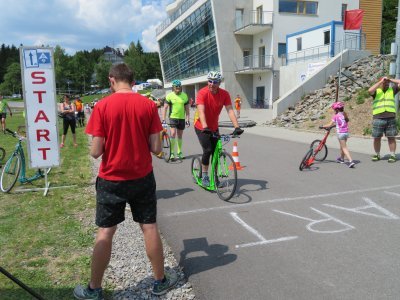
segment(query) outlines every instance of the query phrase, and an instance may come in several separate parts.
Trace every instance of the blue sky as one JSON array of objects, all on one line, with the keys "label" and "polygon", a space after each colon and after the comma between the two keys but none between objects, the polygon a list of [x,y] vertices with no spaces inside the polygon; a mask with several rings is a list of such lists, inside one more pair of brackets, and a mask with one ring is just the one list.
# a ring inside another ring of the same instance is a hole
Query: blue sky
[{"label": "blue sky", "polygon": [[13,45],[35,46],[48,45],[54,47],[59,44],[69,54],[74,54],[76,51],[98,49],[108,46],[126,49],[130,42],[140,41],[145,51],[158,51],[155,35],[155,29],[167,16],[165,10],[167,4],[174,1],[168,0],[45,0],[14,0],[10,1],[0,0],[0,44]]}]

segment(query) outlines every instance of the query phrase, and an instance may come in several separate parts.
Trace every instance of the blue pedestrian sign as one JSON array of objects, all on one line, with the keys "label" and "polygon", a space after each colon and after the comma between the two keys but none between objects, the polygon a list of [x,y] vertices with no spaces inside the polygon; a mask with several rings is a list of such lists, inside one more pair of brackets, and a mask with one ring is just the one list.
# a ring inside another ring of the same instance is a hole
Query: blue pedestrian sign
[{"label": "blue pedestrian sign", "polygon": [[26,68],[40,68],[38,67],[50,68],[51,66],[51,54],[49,50],[45,49],[25,49],[23,50],[24,54],[23,56],[24,58],[24,64]]}]

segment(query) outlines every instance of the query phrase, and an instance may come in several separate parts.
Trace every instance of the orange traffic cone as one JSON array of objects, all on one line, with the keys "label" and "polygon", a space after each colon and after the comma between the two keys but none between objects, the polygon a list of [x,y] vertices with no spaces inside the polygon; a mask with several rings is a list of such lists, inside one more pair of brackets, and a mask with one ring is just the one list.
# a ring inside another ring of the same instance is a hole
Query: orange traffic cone
[{"label": "orange traffic cone", "polygon": [[[237,171],[238,170],[242,170],[244,167],[245,166],[241,166],[239,159],[239,154],[237,148],[237,142],[234,142],[233,147],[232,157],[236,166]],[[233,165],[232,165],[228,168],[231,170],[233,170]]]}]

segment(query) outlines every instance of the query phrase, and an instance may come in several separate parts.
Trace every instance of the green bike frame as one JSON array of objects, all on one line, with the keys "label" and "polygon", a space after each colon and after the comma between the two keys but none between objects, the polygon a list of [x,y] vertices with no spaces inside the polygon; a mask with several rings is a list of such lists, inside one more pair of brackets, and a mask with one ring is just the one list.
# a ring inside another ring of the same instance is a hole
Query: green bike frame
[{"label": "green bike frame", "polygon": [[219,138],[214,151],[212,158],[210,169],[208,173],[209,174],[210,184],[207,188],[202,185],[202,181],[201,177],[196,176],[196,174],[192,174],[196,180],[198,185],[199,185],[208,190],[214,191],[216,190],[215,177],[215,169],[217,166],[217,174],[221,174],[228,171],[229,166],[228,166],[224,164],[224,168],[226,168],[226,170],[221,169],[221,164],[219,163],[220,155],[223,151],[222,145],[221,138]]}]

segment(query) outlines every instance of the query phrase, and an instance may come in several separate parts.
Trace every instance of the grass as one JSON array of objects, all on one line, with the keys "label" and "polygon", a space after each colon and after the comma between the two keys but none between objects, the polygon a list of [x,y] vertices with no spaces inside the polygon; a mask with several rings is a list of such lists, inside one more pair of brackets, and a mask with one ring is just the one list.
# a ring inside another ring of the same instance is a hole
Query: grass
[{"label": "grass", "polygon": [[[61,150],[61,166],[52,169],[49,175],[50,187],[75,185],[75,187],[55,189],[51,189],[45,198],[42,192],[34,192],[16,193],[14,189],[22,187],[18,183],[9,194],[0,193],[0,238],[1,252],[0,265],[46,299],[72,299],[72,290],[77,283],[88,282],[91,253],[88,249],[93,245],[95,229],[93,217],[95,204],[95,199],[90,189],[92,179],[88,148],[87,136],[83,132],[83,128],[77,128],[77,136],[78,148],[73,148],[71,132],[67,133],[66,147]],[[6,277],[0,274],[0,299],[33,299],[30,295]],[[10,155],[16,142],[15,138],[1,133],[0,145],[6,149],[6,158]],[[7,119],[7,127],[13,130],[25,123],[21,113],[17,113]],[[26,188],[37,187],[44,187],[44,178],[27,185]],[[36,170],[27,169],[28,175],[32,175]],[[89,225],[83,225],[82,219],[90,221]]]}]

